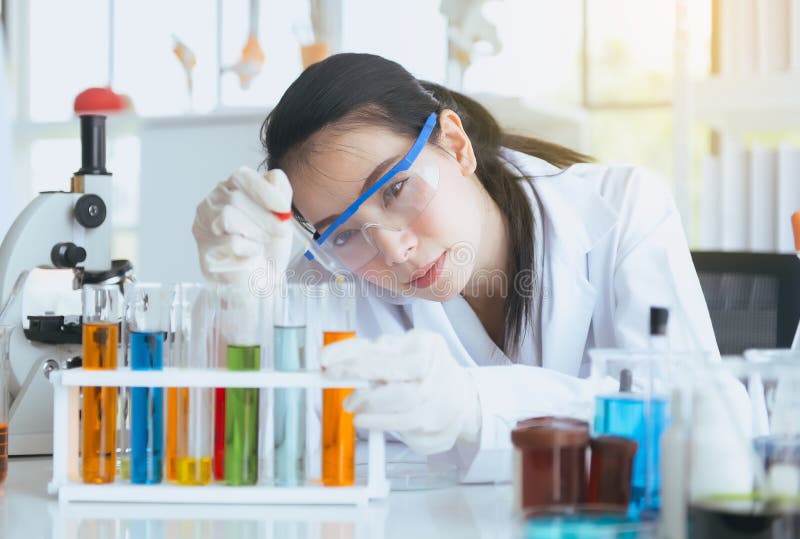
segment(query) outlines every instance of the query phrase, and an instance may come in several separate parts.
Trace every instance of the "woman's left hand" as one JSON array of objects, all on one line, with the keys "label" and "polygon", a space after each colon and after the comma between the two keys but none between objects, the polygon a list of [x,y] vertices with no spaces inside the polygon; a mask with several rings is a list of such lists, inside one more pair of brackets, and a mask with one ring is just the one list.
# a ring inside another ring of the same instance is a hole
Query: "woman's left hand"
[{"label": "woman's left hand", "polygon": [[449,450],[459,440],[470,442],[477,442],[481,421],[481,414],[477,388],[469,372],[452,358],[444,338],[436,333],[418,330],[412,330],[403,335],[386,335],[375,340],[353,339],[338,342],[324,347],[320,361],[327,375],[335,379],[349,378],[364,379],[370,381],[370,387],[354,391],[344,402],[345,409],[355,414],[355,425],[360,428],[385,430],[393,432],[414,451],[421,454],[432,454]]}]

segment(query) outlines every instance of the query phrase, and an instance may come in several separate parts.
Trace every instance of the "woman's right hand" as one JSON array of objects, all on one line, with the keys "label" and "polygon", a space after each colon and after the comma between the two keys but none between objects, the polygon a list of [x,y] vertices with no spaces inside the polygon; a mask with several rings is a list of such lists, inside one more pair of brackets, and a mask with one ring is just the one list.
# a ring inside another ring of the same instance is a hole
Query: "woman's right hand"
[{"label": "woman's right hand", "polygon": [[248,167],[240,167],[226,180],[218,184],[206,198],[198,205],[192,231],[197,243],[200,264],[204,276],[211,281],[244,285],[253,284],[258,280],[258,286],[264,286],[262,279],[266,277],[272,284],[285,271],[291,251],[292,237],[292,226],[288,219],[277,214],[290,215],[291,209],[292,189],[284,172],[276,168],[263,175]]}]

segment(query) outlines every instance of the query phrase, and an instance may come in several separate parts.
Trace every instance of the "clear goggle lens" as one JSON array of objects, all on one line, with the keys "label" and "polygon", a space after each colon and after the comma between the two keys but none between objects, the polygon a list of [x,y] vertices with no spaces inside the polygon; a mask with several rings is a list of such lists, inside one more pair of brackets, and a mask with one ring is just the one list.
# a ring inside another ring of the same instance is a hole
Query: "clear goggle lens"
[{"label": "clear goggle lens", "polygon": [[[439,178],[439,170],[435,163],[420,160],[407,170],[399,172],[362,204],[353,215],[330,232],[321,245],[316,245],[316,250],[322,251],[344,269],[355,271],[370,262],[380,251],[380,243],[377,237],[381,230],[386,230],[399,232],[411,226],[428,206],[438,190]],[[319,235],[325,235],[327,230],[319,230]]]}]

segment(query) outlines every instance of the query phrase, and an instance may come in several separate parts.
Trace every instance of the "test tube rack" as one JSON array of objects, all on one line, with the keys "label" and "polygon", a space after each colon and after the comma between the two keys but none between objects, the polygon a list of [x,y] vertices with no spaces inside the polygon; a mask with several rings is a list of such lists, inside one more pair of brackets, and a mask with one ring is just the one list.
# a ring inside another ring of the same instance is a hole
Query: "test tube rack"
[{"label": "test tube rack", "polygon": [[389,485],[386,476],[384,432],[370,429],[368,436],[368,470],[366,480],[356,478],[356,485],[344,487],[330,487],[314,484],[292,487],[261,484],[250,486],[230,486],[214,483],[204,486],[182,486],[164,482],[160,484],[142,485],[118,482],[105,484],[86,484],[82,482],[79,470],[79,415],[81,386],[126,387],[287,388],[321,389],[326,388],[356,388],[365,386],[365,382],[353,380],[329,380],[319,372],[279,372],[275,371],[239,372],[226,370],[166,368],[160,371],[133,371],[127,368],[112,370],[87,370],[77,368],[51,371],[49,378],[54,388],[53,473],[47,492],[58,497],[59,503],[80,502],[189,503],[287,505],[347,505],[366,506],[370,500],[388,497]]}]

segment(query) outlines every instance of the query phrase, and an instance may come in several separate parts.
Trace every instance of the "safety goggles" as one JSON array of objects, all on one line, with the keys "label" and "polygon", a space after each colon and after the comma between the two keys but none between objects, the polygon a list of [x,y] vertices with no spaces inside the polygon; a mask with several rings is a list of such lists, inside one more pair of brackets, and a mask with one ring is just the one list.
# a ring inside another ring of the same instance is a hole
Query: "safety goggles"
[{"label": "safety goggles", "polygon": [[[402,231],[410,226],[428,206],[438,190],[439,170],[434,159],[419,158],[436,124],[437,114],[433,112],[427,119],[420,133],[409,151],[403,158],[366,190],[330,224],[314,234],[314,250],[319,258],[325,258],[343,269],[354,271],[366,265],[381,252],[383,243],[389,236]],[[304,253],[310,261],[315,258],[311,248]]]}]

